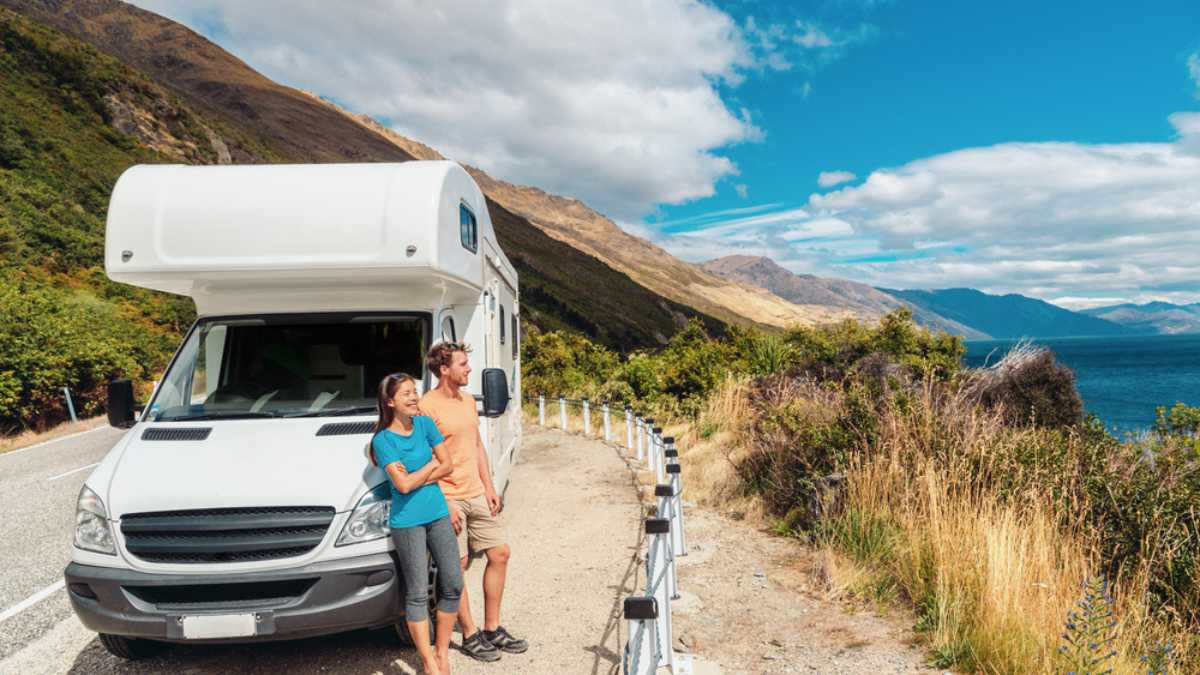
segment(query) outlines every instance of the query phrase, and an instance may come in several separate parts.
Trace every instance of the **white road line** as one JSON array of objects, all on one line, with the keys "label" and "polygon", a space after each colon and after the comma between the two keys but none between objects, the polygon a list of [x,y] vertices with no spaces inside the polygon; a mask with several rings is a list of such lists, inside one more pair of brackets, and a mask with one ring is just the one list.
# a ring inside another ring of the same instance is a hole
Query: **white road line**
[{"label": "white road line", "polygon": [[66,583],[61,579],[19,603],[3,611],[0,615],[0,623],[18,614],[48,597],[63,588]]},{"label": "white road line", "polygon": [[64,477],[93,467],[98,466],[99,462],[91,464],[85,466],[74,469],[47,479],[47,481],[52,481],[57,480]]},{"label": "white road line", "polygon": [[69,439],[86,434],[112,428],[107,425],[103,425],[95,428],[67,435],[7,452],[0,453],[0,459],[20,454],[24,452],[50,444]]}]

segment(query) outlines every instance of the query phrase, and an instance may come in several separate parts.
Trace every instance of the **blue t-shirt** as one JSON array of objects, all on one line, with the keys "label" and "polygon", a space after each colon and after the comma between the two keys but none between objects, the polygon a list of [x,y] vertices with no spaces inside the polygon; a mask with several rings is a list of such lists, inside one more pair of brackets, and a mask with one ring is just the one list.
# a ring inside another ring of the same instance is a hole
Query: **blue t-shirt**
[{"label": "blue t-shirt", "polygon": [[[443,442],[443,437],[432,419],[424,416],[414,416],[412,435],[404,436],[385,428],[374,436],[372,443],[377,464],[382,468],[394,462],[401,462],[407,472],[414,473],[426,465],[432,458],[432,448]],[[392,528],[412,527],[429,523],[449,515],[447,504],[440,487],[436,483],[422,486],[406,494],[400,492],[389,479],[392,497],[389,523]]]}]

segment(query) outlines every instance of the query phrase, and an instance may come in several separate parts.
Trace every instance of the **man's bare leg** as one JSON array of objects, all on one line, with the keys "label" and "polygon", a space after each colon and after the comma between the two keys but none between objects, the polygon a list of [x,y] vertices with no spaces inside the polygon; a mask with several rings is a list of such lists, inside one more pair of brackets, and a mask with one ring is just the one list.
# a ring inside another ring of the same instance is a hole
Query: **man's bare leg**
[{"label": "man's bare leg", "polygon": [[484,629],[488,631],[495,631],[500,625],[500,611],[506,578],[507,567],[511,552],[508,544],[486,549],[487,562],[483,578],[483,584],[485,607],[485,616]]}]

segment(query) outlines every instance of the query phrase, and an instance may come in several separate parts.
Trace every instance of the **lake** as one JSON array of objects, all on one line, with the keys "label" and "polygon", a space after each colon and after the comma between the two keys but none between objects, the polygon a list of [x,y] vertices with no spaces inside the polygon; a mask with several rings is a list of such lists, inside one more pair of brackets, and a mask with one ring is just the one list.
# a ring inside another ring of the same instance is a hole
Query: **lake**
[{"label": "lake", "polygon": [[[1051,348],[1059,360],[1074,371],[1078,388],[1088,411],[1096,414],[1109,428],[1122,432],[1149,429],[1155,418],[1155,407],[1161,405],[1172,406],[1177,400],[1193,406],[1200,406],[1200,334],[1118,337],[1034,339],[1033,343]],[[976,367],[997,361],[1017,341],[1013,340],[967,341],[966,365]]]}]

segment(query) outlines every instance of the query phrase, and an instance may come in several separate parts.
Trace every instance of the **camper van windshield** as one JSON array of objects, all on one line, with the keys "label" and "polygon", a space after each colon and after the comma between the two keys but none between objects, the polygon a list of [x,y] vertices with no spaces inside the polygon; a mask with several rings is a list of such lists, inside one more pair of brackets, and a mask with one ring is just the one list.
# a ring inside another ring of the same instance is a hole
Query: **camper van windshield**
[{"label": "camper van windshield", "polygon": [[383,375],[401,371],[423,379],[423,357],[430,333],[428,315],[361,315],[331,314],[300,317],[279,316],[201,320],[192,330],[164,378],[148,411],[147,421],[171,421],[368,414],[375,410],[376,387]]}]

